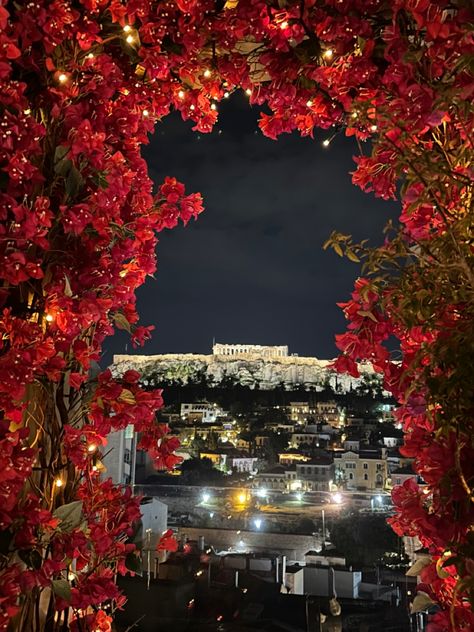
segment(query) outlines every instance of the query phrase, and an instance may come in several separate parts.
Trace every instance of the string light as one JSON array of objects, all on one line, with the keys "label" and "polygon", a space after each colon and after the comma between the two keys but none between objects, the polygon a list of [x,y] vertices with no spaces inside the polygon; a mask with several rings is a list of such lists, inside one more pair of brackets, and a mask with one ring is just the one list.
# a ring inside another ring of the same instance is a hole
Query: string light
[{"label": "string light", "polygon": [[134,42],[134,38],[133,35],[128,35],[126,38],[126,42],[130,44],[132,44]]},{"label": "string light", "polygon": [[281,30],[285,30],[289,25],[287,21],[286,20],[280,23],[280,28]]},{"label": "string light", "polygon": [[71,581],[72,581],[76,579],[76,577],[75,573],[71,572],[69,572],[68,575],[68,580]]},{"label": "string light", "polygon": [[183,90],[179,90],[178,95],[178,96],[180,99],[184,99],[185,95],[185,92]]},{"label": "string light", "polygon": [[225,91],[227,92],[224,92],[223,96],[225,97],[223,98],[229,98],[230,95],[229,92]]},{"label": "string light", "polygon": [[88,54],[87,57],[87,58],[92,59],[94,58],[94,54],[92,52]]},{"label": "string light", "polygon": [[65,83],[66,82],[68,78],[66,74],[64,73],[60,73],[58,77],[58,81],[61,83]]},{"label": "string light", "polygon": [[190,105],[190,110],[195,110],[195,105],[193,104]]},{"label": "string light", "polygon": [[249,88],[248,87],[245,91],[245,93],[249,96],[251,96],[252,92],[253,91]]},{"label": "string light", "polygon": [[307,108],[308,107],[311,107],[313,105],[313,101],[312,100],[308,100],[306,103]]},{"label": "string light", "polygon": [[215,111],[217,108],[216,104],[215,103],[211,103],[210,108]]},{"label": "string light", "polygon": [[98,447],[94,444],[90,444],[87,449],[88,449],[88,452],[94,452],[97,448]]},{"label": "string light", "polygon": [[331,59],[333,56],[333,51],[332,49],[328,49],[324,52],[323,56],[327,59]]},{"label": "string light", "polygon": [[331,141],[329,140],[331,139],[324,139],[322,143],[323,147],[329,147]]},{"label": "string light", "polygon": [[32,114],[31,113],[31,109],[25,109],[23,113],[26,115]]},{"label": "string light", "polygon": [[142,114],[144,117],[148,117],[149,116],[149,112],[146,108],[145,110],[143,110]]},{"label": "string light", "polygon": [[47,315],[46,313],[45,320],[48,322],[52,322],[54,319],[53,315],[48,313]]},{"label": "string light", "polygon": [[59,488],[63,486],[63,482],[60,478],[56,479],[54,485],[55,483],[55,486]]},{"label": "string light", "polygon": [[370,129],[372,132],[376,132],[378,128],[377,129],[377,125],[373,124],[374,125],[371,125]]},{"label": "string light", "polygon": [[354,120],[355,119],[358,117],[358,113],[356,112],[352,112],[351,116]]},{"label": "string light", "polygon": [[203,74],[203,75],[205,78],[209,78],[211,75],[211,71],[208,69],[206,69]]},{"label": "string light", "polygon": [[127,24],[123,27],[123,31],[126,33],[130,32],[132,30],[131,26]]}]

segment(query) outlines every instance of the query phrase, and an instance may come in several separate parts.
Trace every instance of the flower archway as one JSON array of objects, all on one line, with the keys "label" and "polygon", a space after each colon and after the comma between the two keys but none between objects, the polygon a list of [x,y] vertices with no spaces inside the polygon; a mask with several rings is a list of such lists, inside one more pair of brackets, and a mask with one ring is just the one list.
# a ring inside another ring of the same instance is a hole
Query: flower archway
[{"label": "flower archway", "polygon": [[[175,108],[201,132],[210,131],[217,118],[217,103],[238,88],[247,92],[250,103],[268,105],[259,125],[270,138],[295,130],[310,136],[316,126],[327,130],[326,145],[339,131],[356,137],[361,148],[353,175],[354,184],[383,198],[401,198],[400,225],[389,227],[384,245],[372,250],[344,235],[333,234],[327,244],[342,256],[365,262],[351,300],[342,306],[349,322],[347,332],[336,339],[342,352],[336,367],[357,374],[357,361],[370,360],[400,403],[398,416],[405,430],[405,450],[428,485],[424,494],[411,482],[393,491],[397,513],[391,524],[398,534],[417,535],[432,555],[422,572],[424,603],[439,604],[432,630],[473,630],[474,561],[473,518],[474,453],[473,444],[474,271],[471,155],[474,87],[468,64],[473,51],[472,12],[465,0],[199,0],[35,0],[23,3],[0,1],[0,128],[1,265],[0,448],[4,465],[0,472],[0,629],[23,631],[105,628],[111,621],[102,608],[122,603],[114,578],[125,569],[135,546],[127,541],[139,511],[136,497],[100,478],[100,456],[107,432],[133,424],[159,467],[168,468],[176,464],[175,443],[153,417],[162,400],[159,392],[141,390],[137,373],[129,371],[118,381],[107,371],[92,379],[90,368],[99,358],[103,341],[116,327],[130,331],[134,344],[143,344],[152,329],[138,324],[134,292],[155,269],[156,233],[197,216],[202,210],[201,198],[170,177],[154,193],[140,149],[159,120]],[[392,358],[385,343],[392,335],[399,341],[401,357]]]}]

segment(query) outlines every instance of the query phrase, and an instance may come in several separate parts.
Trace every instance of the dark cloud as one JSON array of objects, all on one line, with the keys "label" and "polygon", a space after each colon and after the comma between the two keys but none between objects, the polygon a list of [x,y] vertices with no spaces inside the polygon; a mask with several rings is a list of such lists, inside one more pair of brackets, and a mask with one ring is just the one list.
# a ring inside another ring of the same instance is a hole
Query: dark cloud
[{"label": "dark cloud", "polygon": [[[219,127],[210,135],[197,134],[175,114],[161,123],[145,152],[152,177],[157,184],[167,175],[173,175],[185,183],[188,191],[200,191],[204,197],[206,209],[195,224],[161,233],[158,251],[158,274],[139,291],[139,309],[144,323],[156,325],[155,337],[141,352],[146,353],[179,352],[208,352],[214,336],[218,341],[269,344],[289,344],[291,352],[322,357],[335,356],[334,334],[344,329],[344,320],[336,302],[346,300],[358,271],[358,266],[322,250],[322,245],[333,229],[380,242],[383,227],[389,217],[393,217],[396,205],[380,201],[361,192],[351,184],[349,172],[354,168],[351,155],[357,152],[351,140],[339,135],[327,150],[321,146],[322,134],[314,140],[293,135],[270,141],[257,132],[257,113],[250,108],[241,94],[221,106]],[[117,335],[108,345],[108,354],[124,352],[127,340]]]}]

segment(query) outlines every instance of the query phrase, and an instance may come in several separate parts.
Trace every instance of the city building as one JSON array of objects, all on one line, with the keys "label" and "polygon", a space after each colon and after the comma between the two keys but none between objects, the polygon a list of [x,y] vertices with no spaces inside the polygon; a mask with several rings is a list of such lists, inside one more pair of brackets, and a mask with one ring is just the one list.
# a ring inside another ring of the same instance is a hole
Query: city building
[{"label": "city building", "polygon": [[[312,433],[309,432],[305,433],[292,433],[290,441],[290,447],[298,449],[302,445],[306,445],[314,447],[319,447],[321,441],[322,441],[321,437],[319,433]],[[326,436],[329,438],[327,434]]]},{"label": "city building", "polygon": [[215,343],[212,349],[213,355],[226,356],[249,355],[249,354],[265,358],[288,357],[288,346],[269,346],[245,344],[227,344]]},{"label": "city building", "polygon": [[106,478],[110,477],[115,484],[126,485],[135,483],[135,476],[137,469],[143,469],[145,466],[145,452],[136,450],[137,439],[133,425],[129,425],[124,429],[111,432],[107,437],[107,445],[102,461]]},{"label": "city building", "polygon": [[390,474],[391,483],[392,487],[395,486],[401,485],[408,480],[413,479],[418,483],[420,478],[418,475],[413,469],[412,464],[408,464],[401,467],[394,469]]},{"label": "city building", "polygon": [[292,465],[293,463],[304,462],[309,461],[311,457],[301,451],[294,449],[289,449],[284,452],[279,453],[279,463],[282,465]]},{"label": "city building", "polygon": [[314,407],[314,414],[318,422],[319,421],[323,421],[333,426],[339,427],[342,423],[344,418],[335,401],[321,402],[316,403]]},{"label": "city building", "polygon": [[365,491],[382,490],[387,487],[388,477],[388,468],[385,447],[379,450],[363,451],[358,452],[348,451],[340,454],[336,462],[337,474],[337,480],[344,485],[346,489]]},{"label": "city building", "polygon": [[303,463],[296,463],[296,480],[301,482],[300,490],[309,491],[322,491],[327,492],[331,491],[332,484],[335,478],[335,469],[333,457],[329,455],[321,455]]},{"label": "city building", "polygon": [[210,404],[206,402],[199,402],[195,403],[181,403],[181,419],[189,423],[215,423],[219,417],[224,417],[227,413],[219,408],[216,404]]},{"label": "city building", "polygon": [[310,416],[310,410],[313,410],[314,415],[314,410],[310,408],[309,402],[290,402],[289,407],[290,419],[294,422],[300,424],[305,424]]},{"label": "city building", "polygon": [[200,459],[206,458],[210,460],[216,468],[229,473],[237,472],[250,474],[256,471],[257,457],[250,456],[249,454],[231,447],[227,448],[224,447],[213,450],[209,449],[204,449],[200,450],[199,455]]},{"label": "city building", "polygon": [[297,480],[296,469],[295,465],[277,465],[257,473],[253,483],[255,487],[273,490],[283,491],[287,491],[299,489],[301,487],[301,483]]}]

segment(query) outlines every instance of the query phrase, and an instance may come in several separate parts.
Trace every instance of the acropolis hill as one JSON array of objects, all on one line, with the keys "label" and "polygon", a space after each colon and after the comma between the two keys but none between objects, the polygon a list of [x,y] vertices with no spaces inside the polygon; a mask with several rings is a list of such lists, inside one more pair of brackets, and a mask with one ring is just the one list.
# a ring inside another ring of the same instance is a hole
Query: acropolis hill
[{"label": "acropolis hill", "polygon": [[289,390],[302,387],[308,390],[320,391],[328,387],[337,392],[346,393],[360,385],[363,379],[377,378],[370,365],[360,365],[361,379],[336,373],[331,367],[332,360],[321,360],[316,358],[288,355],[288,347],[234,344],[215,344],[210,355],[190,354],[137,355],[115,355],[112,368],[114,374],[119,375],[130,369],[134,369],[142,373],[142,383],[147,386],[158,386],[165,383],[185,386],[205,380],[210,387],[229,382],[254,389],[267,390],[282,388]]}]

